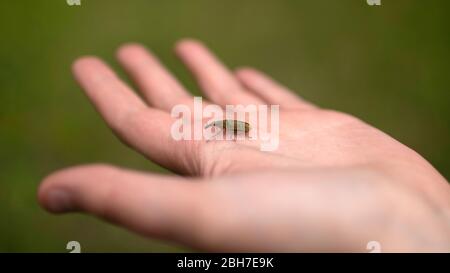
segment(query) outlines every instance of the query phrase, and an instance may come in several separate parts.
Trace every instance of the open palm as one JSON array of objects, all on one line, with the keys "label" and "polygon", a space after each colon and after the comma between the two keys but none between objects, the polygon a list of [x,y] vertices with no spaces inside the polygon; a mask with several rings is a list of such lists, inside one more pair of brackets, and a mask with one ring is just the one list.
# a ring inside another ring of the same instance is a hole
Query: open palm
[{"label": "open palm", "polygon": [[39,200],[51,212],[86,211],[127,227],[144,235],[167,239],[200,249],[214,251],[364,251],[369,241],[379,241],[384,250],[450,250],[450,187],[444,178],[418,154],[380,131],[347,114],[323,109],[301,99],[287,89],[256,70],[245,68],[230,73],[199,41],[185,40],[178,44],[176,52],[193,73],[209,101],[217,105],[258,104],[280,105],[280,139],[278,149],[272,152],[261,152],[256,143],[248,140],[226,141],[175,141],[169,132],[174,120],[170,115],[172,107],[179,104],[193,105],[193,98],[158,61],[153,55],[139,45],[127,45],[118,50],[118,59],[139,87],[144,101],[125,84],[101,61],[94,57],[83,57],[74,64],[75,77],[106,122],[123,141],[153,161],[184,176],[166,176],[144,173],[98,164],[69,168],[50,175],[39,188]]}]

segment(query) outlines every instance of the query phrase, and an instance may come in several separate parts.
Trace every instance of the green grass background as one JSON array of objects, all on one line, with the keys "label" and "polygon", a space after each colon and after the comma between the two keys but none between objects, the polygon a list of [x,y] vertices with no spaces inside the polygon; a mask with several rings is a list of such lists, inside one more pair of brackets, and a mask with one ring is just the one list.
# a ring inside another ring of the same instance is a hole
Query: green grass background
[{"label": "green grass background", "polygon": [[66,242],[73,240],[81,241],[82,251],[159,251],[188,250],[165,242],[144,239],[89,216],[79,215],[52,216],[38,207],[35,196],[39,180],[53,170],[71,165],[92,162],[105,162],[148,171],[167,172],[121,144],[104,124],[71,77],[70,64],[79,55],[91,54],[101,56],[123,75],[113,56],[117,47],[124,42],[137,41],[149,46],[194,94],[199,94],[198,89],[186,70],[174,56],[172,50],[174,43],[185,36],[204,40],[231,67],[250,65],[262,69],[298,92],[301,96],[322,106],[351,113],[381,129],[422,154],[446,177],[450,177],[450,136],[449,74],[450,68],[449,1],[383,0],[381,7],[369,7],[364,0],[242,0],[179,0],[82,0],[82,6],[68,6],[64,0],[0,0],[0,251],[65,252]]}]

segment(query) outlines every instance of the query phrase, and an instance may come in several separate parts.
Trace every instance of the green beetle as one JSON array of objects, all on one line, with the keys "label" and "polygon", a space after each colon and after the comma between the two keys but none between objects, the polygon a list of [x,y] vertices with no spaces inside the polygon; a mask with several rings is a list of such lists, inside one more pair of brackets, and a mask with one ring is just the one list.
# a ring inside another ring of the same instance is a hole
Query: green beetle
[{"label": "green beetle", "polygon": [[226,131],[233,131],[235,135],[239,132],[243,132],[246,134],[250,131],[251,127],[249,123],[237,120],[219,120],[210,123],[205,126],[205,129],[209,128],[214,126]]}]

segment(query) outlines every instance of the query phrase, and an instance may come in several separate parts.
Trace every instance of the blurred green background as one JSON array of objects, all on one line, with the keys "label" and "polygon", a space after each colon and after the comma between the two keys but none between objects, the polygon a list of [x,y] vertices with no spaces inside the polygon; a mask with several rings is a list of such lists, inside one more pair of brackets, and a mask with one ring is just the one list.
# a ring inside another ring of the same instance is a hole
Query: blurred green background
[{"label": "blurred green background", "polygon": [[188,251],[175,245],[142,238],[88,216],[78,215],[52,216],[38,207],[35,195],[39,180],[54,169],[90,162],[105,162],[143,170],[166,172],[121,144],[104,124],[71,77],[70,66],[75,57],[86,54],[100,55],[124,76],[114,59],[114,52],[121,43],[132,41],[144,43],[156,53],[190,90],[199,95],[198,89],[189,74],[172,53],[173,44],[180,38],[191,37],[203,40],[230,66],[250,65],[262,69],[310,100],[322,106],[351,113],[381,129],[422,154],[446,177],[450,178],[450,135],[449,74],[450,68],[449,1],[383,0],[380,7],[369,7],[364,0],[256,0],[252,1],[172,0],[81,0],[82,6],[68,6],[65,0],[47,0],[35,1],[1,0],[0,8],[0,251],[65,252],[66,242],[73,240],[80,241],[83,251]]}]

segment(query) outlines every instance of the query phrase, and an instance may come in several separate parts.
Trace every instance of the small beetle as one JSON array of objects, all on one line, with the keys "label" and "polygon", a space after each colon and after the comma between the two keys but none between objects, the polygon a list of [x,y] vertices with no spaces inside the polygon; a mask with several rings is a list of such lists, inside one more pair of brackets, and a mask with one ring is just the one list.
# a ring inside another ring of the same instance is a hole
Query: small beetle
[{"label": "small beetle", "polygon": [[205,127],[205,129],[209,128],[214,126],[226,131],[233,131],[235,135],[239,132],[243,132],[247,135],[251,128],[251,127],[249,123],[241,121],[235,120],[220,120],[209,123]]}]

